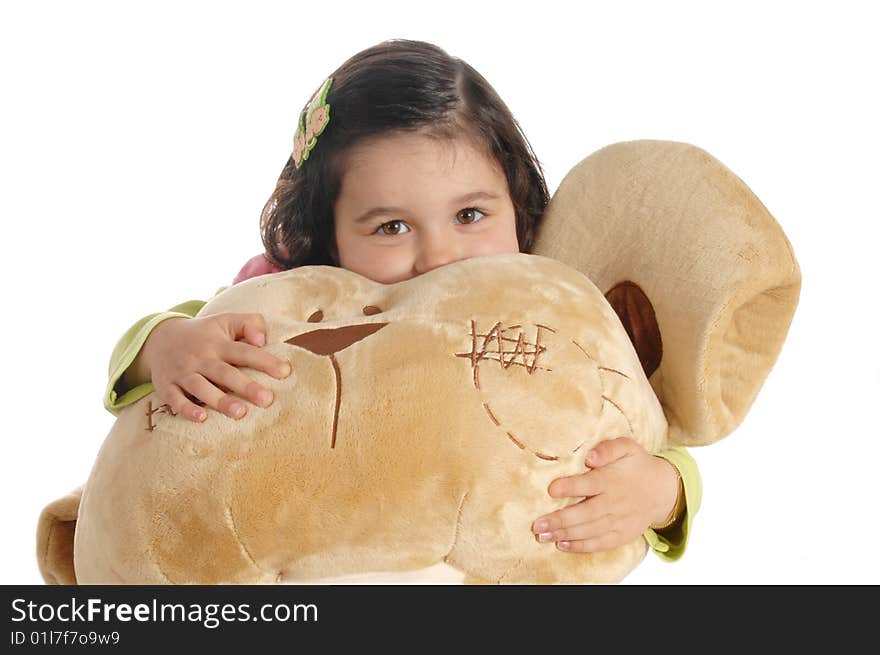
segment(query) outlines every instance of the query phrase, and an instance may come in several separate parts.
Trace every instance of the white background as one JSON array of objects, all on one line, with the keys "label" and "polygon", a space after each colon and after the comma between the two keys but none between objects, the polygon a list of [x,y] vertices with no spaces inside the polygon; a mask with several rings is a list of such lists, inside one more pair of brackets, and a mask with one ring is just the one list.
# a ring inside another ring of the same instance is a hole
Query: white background
[{"label": "white background", "polygon": [[712,153],[750,186],[787,232],[804,273],[801,301],[783,351],[745,422],[723,442],[694,451],[706,490],[684,559],[669,565],[650,555],[624,582],[633,584],[880,583],[877,555],[880,439],[875,411],[880,400],[880,340],[877,336],[878,188],[878,24],[861,4],[763,3],[582,3],[542,2],[361,3],[343,11],[337,3],[187,3],[7,2],[0,8],[0,200],[3,298],[2,343],[2,549],[0,583],[41,584],[34,552],[35,519],[44,505],[82,483],[114,418],[101,405],[111,347],[134,320],[189,298],[208,298],[261,249],[258,216],[290,151],[296,113],[319,82],[353,53],[390,37],[429,40],[469,62],[493,84],[519,120],[542,162],[551,192],[571,167],[596,149],[617,141],[647,138],[690,142]]}]

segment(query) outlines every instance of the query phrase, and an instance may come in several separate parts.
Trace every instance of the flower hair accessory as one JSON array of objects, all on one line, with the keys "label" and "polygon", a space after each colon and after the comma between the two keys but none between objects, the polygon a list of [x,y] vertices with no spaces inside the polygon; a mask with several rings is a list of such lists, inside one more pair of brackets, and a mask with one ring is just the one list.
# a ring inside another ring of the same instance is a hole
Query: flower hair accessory
[{"label": "flower hair accessory", "polygon": [[326,80],[308,104],[304,113],[300,115],[294,138],[293,158],[296,168],[299,169],[317,143],[317,138],[324,130],[330,121],[330,105],[325,102],[327,94],[333,81],[332,77]]}]

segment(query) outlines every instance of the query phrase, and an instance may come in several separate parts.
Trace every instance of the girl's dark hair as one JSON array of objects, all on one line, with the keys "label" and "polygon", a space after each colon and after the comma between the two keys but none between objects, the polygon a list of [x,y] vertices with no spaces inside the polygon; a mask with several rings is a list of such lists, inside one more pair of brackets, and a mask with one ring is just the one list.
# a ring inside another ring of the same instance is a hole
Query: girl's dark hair
[{"label": "girl's dark hair", "polygon": [[488,82],[468,64],[429,43],[407,40],[389,40],[355,54],[337,69],[325,101],[330,105],[330,122],[307,159],[300,168],[289,158],[261,215],[261,233],[266,252],[273,263],[284,268],[306,265],[338,265],[333,215],[341,184],[343,154],[356,142],[384,133],[422,130],[440,138],[452,138],[464,134],[496,160],[505,175],[515,211],[518,242],[521,252],[530,252],[540,220],[550,199],[541,167],[513,115]]}]

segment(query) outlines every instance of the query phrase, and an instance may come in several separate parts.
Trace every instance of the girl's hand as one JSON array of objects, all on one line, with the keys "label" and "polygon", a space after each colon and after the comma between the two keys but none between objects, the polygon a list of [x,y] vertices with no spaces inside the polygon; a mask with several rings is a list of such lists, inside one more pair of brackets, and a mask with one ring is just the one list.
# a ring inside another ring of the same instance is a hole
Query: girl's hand
[{"label": "girl's hand", "polygon": [[585,464],[592,469],[584,473],[556,479],[547,487],[551,497],[587,497],[582,501],[538,518],[533,525],[533,531],[540,542],[555,542],[559,549],[569,552],[593,552],[611,549],[629,543],[641,535],[650,525],[664,523],[674,508],[678,493],[678,473],[671,463],[662,458],[651,455],[629,437],[622,437],[602,442],[587,454]]},{"label": "girl's hand", "polygon": [[265,343],[266,326],[262,315],[226,313],[192,319],[170,318],[155,327],[142,348],[140,357],[153,383],[157,397],[169,405],[174,413],[196,422],[205,421],[208,413],[195,403],[193,399],[236,419],[244,416],[248,410],[239,397],[259,406],[266,407],[274,401],[273,394],[235,367],[245,366],[262,371],[278,379],[286,377],[291,373],[290,364],[260,349]]}]

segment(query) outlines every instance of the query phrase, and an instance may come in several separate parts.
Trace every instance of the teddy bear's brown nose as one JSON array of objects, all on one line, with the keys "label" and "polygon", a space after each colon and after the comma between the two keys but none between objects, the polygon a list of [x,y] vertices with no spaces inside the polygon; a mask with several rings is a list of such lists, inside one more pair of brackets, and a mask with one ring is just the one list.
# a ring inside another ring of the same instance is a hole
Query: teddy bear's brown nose
[{"label": "teddy bear's brown nose", "polygon": [[356,342],[361,340],[383,328],[388,323],[373,323],[367,324],[346,326],[333,329],[320,329],[311,331],[286,340],[286,343],[303,348],[317,355],[331,355],[344,349]]}]

